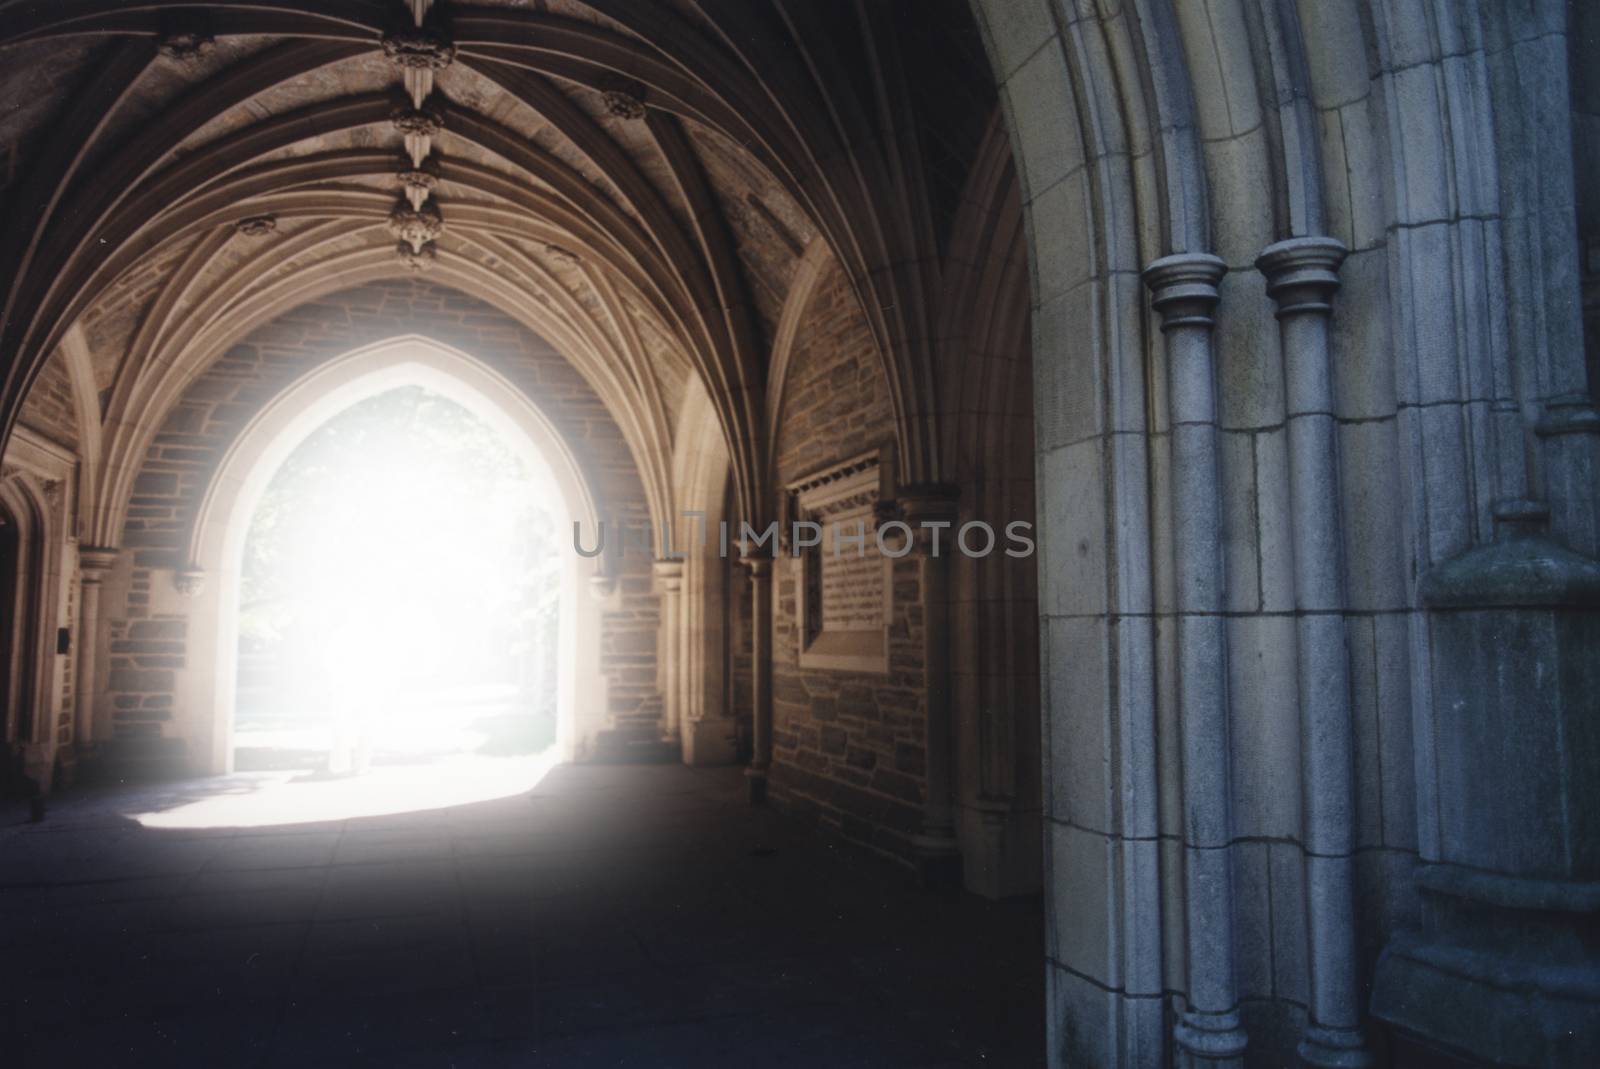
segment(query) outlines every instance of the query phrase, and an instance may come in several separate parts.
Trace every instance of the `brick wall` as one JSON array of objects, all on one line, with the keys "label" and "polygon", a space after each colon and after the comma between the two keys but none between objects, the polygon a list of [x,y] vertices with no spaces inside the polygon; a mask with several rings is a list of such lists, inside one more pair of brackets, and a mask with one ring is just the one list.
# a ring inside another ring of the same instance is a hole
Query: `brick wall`
[{"label": "brick wall", "polygon": [[[773,676],[774,762],[770,777],[772,798],[787,809],[807,814],[848,837],[900,855],[909,851],[908,837],[919,827],[924,786],[924,701],[921,590],[918,561],[911,555],[893,564],[887,674],[800,668],[796,587],[801,568],[789,557],[779,563],[774,594]],[[811,299],[788,371],[776,453],[779,486],[893,441],[894,427],[886,380],[878,364],[871,334],[841,271],[835,266]]]},{"label": "brick wall", "polygon": [[72,387],[59,349],[46,362],[26,396],[19,417],[21,423],[59,444],[72,448],[78,443],[77,419]]},{"label": "brick wall", "polygon": [[[369,285],[318,299],[286,313],[239,341],[192,383],[166,417],[136,479],[121,542],[132,558],[132,580],[125,600],[104,607],[111,639],[110,699],[117,735],[160,735],[173,714],[176,670],[184,668],[189,637],[182,614],[151,614],[151,583],[171,581],[170,570],[184,565],[190,530],[204,492],[225,452],[251,418],[274,397],[316,366],[358,348],[404,334],[420,334],[480,358],[532,398],[568,444],[589,483],[599,514],[639,525],[648,515],[642,486],[628,446],[605,406],[581,376],[552,346],[497,310],[465,294],[415,279],[402,279]],[[627,715],[655,701],[652,667],[658,612],[647,578],[648,555],[634,552],[622,559],[624,593],[619,610],[604,614],[602,667],[611,683],[610,714]]]}]

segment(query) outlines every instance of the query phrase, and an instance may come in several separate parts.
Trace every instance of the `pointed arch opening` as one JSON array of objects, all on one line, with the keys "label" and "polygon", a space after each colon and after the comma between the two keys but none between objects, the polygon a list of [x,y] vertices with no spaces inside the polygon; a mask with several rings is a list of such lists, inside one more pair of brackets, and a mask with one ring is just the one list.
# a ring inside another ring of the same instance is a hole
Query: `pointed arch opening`
[{"label": "pointed arch opening", "polygon": [[[332,420],[361,402],[407,387],[420,388],[461,408],[494,433],[514,455],[532,484],[547,487],[549,500],[540,503],[551,517],[559,560],[557,586],[554,756],[565,761],[582,752],[600,726],[606,690],[599,664],[599,608],[587,594],[595,563],[565,545],[574,521],[593,531],[597,516],[594,500],[577,458],[537,404],[485,363],[460,350],[419,335],[405,335],[353,350],[305,375],[264,407],[231,445],[200,503],[189,547],[195,602],[190,620],[196,632],[216,638],[197,649],[180,685],[187,693],[180,705],[201,721],[192,725],[194,752],[203,770],[216,774],[233,771],[238,707],[240,598],[245,550],[252,520],[275,474],[302,443]],[[419,502],[418,516],[425,515],[427,502]]]}]

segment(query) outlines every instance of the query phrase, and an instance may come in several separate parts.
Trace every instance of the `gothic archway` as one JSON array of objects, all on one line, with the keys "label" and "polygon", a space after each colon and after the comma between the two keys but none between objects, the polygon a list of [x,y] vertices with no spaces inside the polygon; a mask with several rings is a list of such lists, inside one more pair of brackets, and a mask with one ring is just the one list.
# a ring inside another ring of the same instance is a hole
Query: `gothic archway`
[{"label": "gothic archway", "polygon": [[[197,764],[213,773],[230,772],[236,684],[238,576],[247,521],[273,473],[304,436],[353,402],[398,386],[421,385],[458,403],[496,429],[532,469],[545,471],[558,492],[558,529],[567,533],[577,521],[592,530],[597,521],[593,498],[575,456],[535,404],[492,369],[472,356],[415,334],[367,346],[318,367],[265,406],[232,445],[206,490],[191,534],[189,582],[195,601],[190,623],[197,634],[215,635],[215,644],[197,649],[180,685],[184,707],[205,721],[192,726]],[[562,576],[556,746],[562,759],[582,753],[600,725],[605,705],[605,684],[599,668],[599,608],[587,592],[596,562],[570,552]]]}]

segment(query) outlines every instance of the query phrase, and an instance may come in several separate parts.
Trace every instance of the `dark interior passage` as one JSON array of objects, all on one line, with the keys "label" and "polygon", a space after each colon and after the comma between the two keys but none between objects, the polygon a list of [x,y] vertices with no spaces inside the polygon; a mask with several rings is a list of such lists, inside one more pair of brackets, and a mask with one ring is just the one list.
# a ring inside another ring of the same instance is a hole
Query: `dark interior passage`
[{"label": "dark interior passage", "polygon": [[473,805],[344,821],[246,828],[145,828],[124,814],[169,811],[210,793],[247,790],[263,776],[85,793],[54,804],[46,822],[28,825],[13,806],[0,829],[0,951],[10,963],[0,989],[0,1045],[9,1066],[794,1066],[1033,1066],[1042,1041],[1043,977],[1034,960],[1041,935],[1037,904],[919,891],[901,869],[851,848],[836,848],[769,810],[750,809],[737,768],[558,766],[533,791]]}]

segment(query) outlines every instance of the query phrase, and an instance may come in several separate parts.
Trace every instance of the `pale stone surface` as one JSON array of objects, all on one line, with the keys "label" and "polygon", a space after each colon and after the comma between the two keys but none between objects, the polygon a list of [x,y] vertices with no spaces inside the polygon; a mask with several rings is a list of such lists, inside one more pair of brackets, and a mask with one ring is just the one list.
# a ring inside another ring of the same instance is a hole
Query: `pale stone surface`
[{"label": "pale stone surface", "polygon": [[1238,618],[1228,622],[1229,656],[1229,694],[1231,714],[1233,833],[1251,837],[1298,838],[1300,830],[1299,720],[1283,713],[1296,708],[1294,620],[1286,616]]},{"label": "pale stone surface", "polygon": [[1346,622],[1350,661],[1351,706],[1355,727],[1355,790],[1356,812],[1355,841],[1359,848],[1372,848],[1382,844],[1384,826],[1382,748],[1380,718],[1383,714],[1379,704],[1378,653],[1374,618],[1351,617]]},{"label": "pale stone surface", "polygon": [[[1082,139],[1073,116],[1059,111],[1055,103],[1069,95],[1068,75],[1062,55],[1052,36],[1051,44],[1036,51],[1005,82],[1004,89],[1016,129],[1031,131],[1026,136],[1041,139],[1027,145],[1021,157],[1025,162],[1021,175],[1025,200],[1036,203],[1052,186],[1083,167]],[[1043,11],[1045,4],[1040,3],[1030,6]]]},{"label": "pale stone surface", "polygon": [[1352,0],[1296,0],[1302,32],[1318,46],[1306,50],[1313,101],[1319,109],[1337,108],[1366,96],[1370,87],[1367,71],[1367,58],[1359,5]]},{"label": "pale stone surface", "polygon": [[1052,17],[1050,4],[1044,0],[1025,0],[1008,6],[1003,17],[984,21],[982,25],[996,57],[995,70],[997,80],[1004,82],[1045,44],[1056,39],[1056,24]]},{"label": "pale stone surface", "polygon": [[[1279,352],[1276,323],[1268,317],[1245,313],[1246,309],[1269,307],[1261,274],[1254,271],[1236,271],[1225,276],[1218,287],[1230,308],[1240,308],[1240,314],[1219,315],[1216,332],[1218,360],[1219,423],[1229,430],[1257,429],[1282,424],[1285,413],[1283,363]],[[1246,247],[1250,238],[1241,239],[1241,248]]]},{"label": "pale stone surface", "polygon": [[1105,605],[1105,535],[1103,480],[1103,440],[1093,439],[1043,453],[1040,459],[1040,482],[1052,489],[1040,520],[1038,553],[1041,566],[1049,570],[1053,580],[1045,588],[1040,608],[1048,615],[1078,615],[1102,612]]},{"label": "pale stone surface", "polygon": [[1400,488],[1385,479],[1399,464],[1395,422],[1389,420],[1346,424],[1339,429],[1342,508],[1346,562],[1346,601],[1349,608],[1365,611],[1395,610],[1408,604],[1410,586],[1404,575],[1405,559],[1400,540]]},{"label": "pale stone surface", "polygon": [[1238,918],[1235,936],[1239,955],[1239,996],[1251,1000],[1271,998],[1273,993],[1273,908],[1269,845],[1262,842],[1246,842],[1232,846],[1236,914]]},{"label": "pale stone surface", "polygon": [[1112,741],[1104,715],[1089,711],[1104,708],[1108,692],[1101,667],[1106,651],[1106,624],[1097,620],[1047,618],[1045,626],[1049,695],[1054,708],[1084,710],[1075,716],[1057,715],[1050,720],[1050,744],[1073,756],[1051,771],[1050,812],[1055,819],[1103,833],[1109,831],[1107,806],[1111,781]]},{"label": "pale stone surface", "polygon": [[1224,555],[1228,585],[1226,603],[1233,611],[1244,612],[1258,611],[1261,607],[1262,575],[1259,518],[1261,507],[1255,433],[1223,433],[1219,437],[1222,466],[1230,475],[1225,484],[1227,489],[1224,505]]},{"label": "pale stone surface", "polygon": [[1033,249],[1036,274],[1034,285],[1036,303],[1042,303],[1068,292],[1088,279],[1094,263],[1094,255],[1089,243],[1086,217],[1088,189],[1088,179],[1085,170],[1076,170],[1034,196],[1027,209],[1035,239]]},{"label": "pale stone surface", "polygon": [[1057,359],[1035,363],[1035,403],[1039,445],[1047,449],[1072,444],[1101,432],[1103,366],[1105,358],[1098,333],[1075,331],[1068,326],[1095,319],[1091,311],[1101,295],[1093,285],[1081,285],[1042,303],[1034,313],[1036,322],[1047,325],[1065,348]]},{"label": "pale stone surface", "polygon": [[[1287,612],[1295,608],[1295,522],[1302,512],[1291,499],[1290,448],[1285,429],[1274,429],[1253,435],[1256,478],[1257,518],[1259,549],[1259,606],[1262,612]],[[1323,484],[1317,489],[1328,502],[1336,498],[1336,487]],[[1320,553],[1316,558],[1326,566],[1337,569],[1338,561]]]},{"label": "pale stone surface", "polygon": [[1380,722],[1380,755],[1383,765],[1384,844],[1402,850],[1414,850],[1418,847],[1417,795],[1412,717],[1391,713],[1409,710],[1411,699],[1409,689],[1412,673],[1405,615],[1384,615],[1374,620],[1374,645],[1376,656],[1379,708],[1385,712]]},{"label": "pale stone surface", "polygon": [[1387,258],[1382,250],[1372,250],[1350,254],[1340,267],[1339,311],[1331,316],[1331,346],[1337,414],[1343,419],[1380,419],[1394,413],[1396,403],[1394,370],[1383,347],[1388,335],[1389,286]]},{"label": "pale stone surface", "polygon": [[1386,239],[1388,226],[1387,202],[1390,196],[1383,144],[1383,102],[1375,96],[1362,103],[1353,103],[1340,110],[1346,171],[1350,185],[1351,232],[1347,244],[1352,250],[1365,251],[1381,247]]},{"label": "pale stone surface", "polygon": [[1308,1000],[1310,969],[1306,952],[1306,911],[1303,907],[1306,894],[1306,858],[1298,844],[1290,843],[1267,843],[1269,877],[1271,884],[1272,950],[1272,989],[1274,997],[1302,1004]]},{"label": "pale stone surface", "polygon": [[[1259,126],[1226,140],[1203,142],[1202,151],[1206,180],[1216,207],[1213,223],[1215,253],[1236,269],[1244,269],[1275,236],[1270,216],[1260,211],[1262,191],[1271,186],[1267,140],[1264,129]],[[1246,321],[1259,322],[1253,316]]]},{"label": "pale stone surface", "polygon": [[[1110,896],[1115,870],[1115,841],[1103,835],[1053,821],[1049,826],[1051,883],[1054,915],[1058,918],[1069,914],[1079,904],[1100,901]],[[1111,953],[1116,936],[1104,926],[1056,923],[1052,928],[1050,958],[1105,987],[1112,988],[1122,985],[1118,967]]]}]

